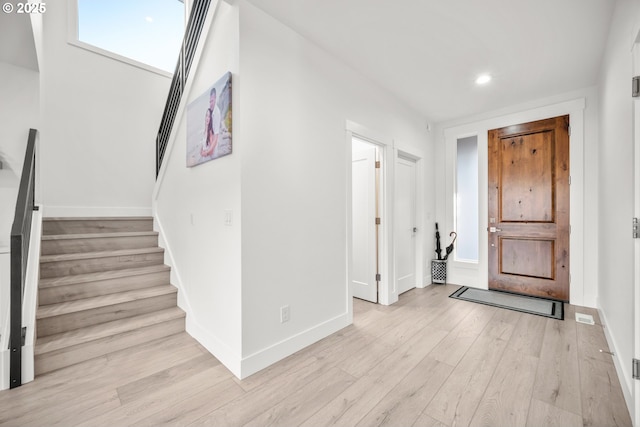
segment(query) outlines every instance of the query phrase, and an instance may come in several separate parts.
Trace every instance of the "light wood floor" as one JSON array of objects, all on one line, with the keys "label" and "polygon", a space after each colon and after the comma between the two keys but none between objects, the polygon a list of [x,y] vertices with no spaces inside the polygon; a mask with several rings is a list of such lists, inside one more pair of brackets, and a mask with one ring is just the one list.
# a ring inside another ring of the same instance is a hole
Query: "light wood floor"
[{"label": "light wood floor", "polygon": [[468,426],[632,426],[611,357],[599,350],[608,350],[601,325],[591,326],[575,323],[574,310],[598,317],[595,310],[566,305],[565,322],[447,298],[458,287],[438,285],[406,292],[397,304],[387,307],[354,300],[354,324],[241,382],[185,332],[177,335],[37,377],[35,381],[14,390],[0,392],[0,425],[120,426],[125,425],[290,426]]}]

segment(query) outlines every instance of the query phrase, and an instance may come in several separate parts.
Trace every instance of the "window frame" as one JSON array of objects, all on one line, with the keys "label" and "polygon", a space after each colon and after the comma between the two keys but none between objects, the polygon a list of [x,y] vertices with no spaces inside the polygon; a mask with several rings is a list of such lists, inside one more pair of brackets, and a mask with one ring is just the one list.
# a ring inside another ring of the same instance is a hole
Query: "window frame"
[{"label": "window frame", "polygon": [[[79,29],[78,0],[68,0],[68,14],[67,37],[67,43],[77,47],[138,68],[172,79],[175,73],[166,71],[156,67],[136,60],[119,54],[79,40]],[[184,1],[185,5],[185,29],[189,14],[191,1]]]},{"label": "window frame", "polygon": [[478,265],[480,258],[480,230],[479,226],[480,210],[479,197],[480,199],[479,176],[479,143],[477,134],[468,135],[455,138],[454,172],[453,183],[453,228],[458,234],[459,220],[458,214],[459,210],[459,203],[458,194],[459,184],[458,180],[459,176],[458,159],[458,147],[461,140],[475,138],[476,174],[476,216],[475,220],[476,236],[476,259],[460,258],[457,249],[454,253],[453,260],[458,263],[470,265]]}]

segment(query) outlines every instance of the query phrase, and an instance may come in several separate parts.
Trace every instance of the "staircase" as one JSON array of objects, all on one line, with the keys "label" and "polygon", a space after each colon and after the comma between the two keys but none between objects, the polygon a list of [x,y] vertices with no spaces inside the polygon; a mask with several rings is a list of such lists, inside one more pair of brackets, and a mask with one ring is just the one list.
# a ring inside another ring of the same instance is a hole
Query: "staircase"
[{"label": "staircase", "polygon": [[35,374],[38,375],[117,351],[184,331],[185,314],[177,305],[177,289],[169,283],[170,268],[163,264],[163,249],[158,247],[158,234],[152,230],[152,218],[129,217],[125,218],[44,218],[40,263],[40,277],[36,323]]}]

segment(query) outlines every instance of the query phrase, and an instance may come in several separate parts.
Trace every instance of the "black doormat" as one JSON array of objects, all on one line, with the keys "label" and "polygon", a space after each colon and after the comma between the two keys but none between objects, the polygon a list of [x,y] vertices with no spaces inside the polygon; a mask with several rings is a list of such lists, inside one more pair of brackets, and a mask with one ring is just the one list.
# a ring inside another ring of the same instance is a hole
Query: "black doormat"
[{"label": "black doormat", "polygon": [[560,320],[564,320],[563,302],[552,300],[536,297],[514,294],[499,291],[487,290],[466,287],[462,287],[450,295],[451,298],[459,299],[502,308],[528,313]]}]

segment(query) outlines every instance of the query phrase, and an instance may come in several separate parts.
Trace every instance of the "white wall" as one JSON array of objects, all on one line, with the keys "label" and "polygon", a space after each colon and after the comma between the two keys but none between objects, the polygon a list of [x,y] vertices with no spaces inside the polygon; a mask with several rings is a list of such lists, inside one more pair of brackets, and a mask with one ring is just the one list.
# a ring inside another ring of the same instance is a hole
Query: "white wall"
[{"label": "white wall", "polygon": [[0,111],[0,161],[13,170],[16,176],[20,175],[23,163],[29,129],[39,127],[39,72],[5,63],[0,62]]},{"label": "white wall", "polygon": [[633,116],[630,83],[633,69],[631,48],[640,24],[640,6],[636,1],[622,1],[617,3],[612,22],[606,50],[602,64],[600,86],[601,107],[600,112],[599,186],[600,204],[600,232],[598,241],[600,270],[598,288],[598,306],[601,311],[612,350],[616,355],[619,376],[629,407],[633,379],[630,370],[634,337],[633,332],[633,241],[631,237],[631,219],[633,215]]},{"label": "white wall", "polygon": [[155,178],[155,139],[171,79],[91,52],[67,43],[68,1],[47,3],[47,13],[43,15],[41,72],[42,76],[41,101],[43,121],[40,138],[42,187],[45,216],[147,215],[151,213],[150,200]]},{"label": "white wall", "polygon": [[[31,70],[6,63],[0,61],[0,120],[0,160],[3,164],[4,169],[0,171],[0,331],[2,331],[4,323],[7,319],[9,307],[10,273],[10,236],[14,215],[20,177],[30,128],[39,128],[39,73]],[[4,344],[7,337],[1,337],[0,343]]]},{"label": "white wall", "polygon": [[438,221],[451,229],[453,225],[453,187],[455,152],[451,147],[459,137],[478,135],[480,216],[479,221],[480,253],[478,266],[454,262],[449,263],[448,282],[483,288],[488,287],[487,264],[487,238],[486,231],[488,220],[486,213],[487,187],[487,130],[495,128],[567,114],[571,114],[571,219],[571,291],[570,299],[572,304],[595,307],[598,288],[598,249],[597,242],[598,220],[598,162],[598,97],[596,88],[587,88],[582,90],[558,95],[554,97],[534,101],[481,115],[436,125],[437,145],[436,179],[438,183],[436,199]]},{"label": "white wall", "polygon": [[[157,223],[165,241],[164,245],[172,257],[166,261],[172,266],[172,281],[180,290],[180,305],[187,313],[187,331],[198,340],[236,375],[240,377],[241,343],[241,273],[240,249],[241,245],[240,164],[243,147],[241,143],[242,129],[238,124],[241,118],[240,105],[237,101],[242,82],[242,75],[238,73],[238,9],[222,2],[209,33],[197,68],[192,68],[193,76],[187,99],[187,104],[204,93],[226,72],[232,71],[233,154],[190,168],[186,168],[186,149],[187,121],[185,113],[176,123],[176,138],[169,146],[155,198]],[[225,225],[225,210],[232,210],[232,226]]]},{"label": "white wall", "polygon": [[[233,154],[189,169],[185,166],[186,122],[183,111],[155,194],[156,217],[174,273],[173,282],[181,291],[182,306],[187,310],[187,330],[239,377],[246,376],[347,325],[350,320],[347,279],[347,191],[350,185],[351,142],[346,140],[348,119],[393,137],[393,147],[428,156],[427,135],[423,118],[300,36],[245,1],[231,5],[221,2],[188,93],[189,102],[204,92],[227,70],[233,73]],[[280,307],[290,305],[291,320],[280,324]],[[233,225],[224,226],[225,210],[232,211]]]},{"label": "white wall", "polygon": [[12,225],[18,186],[23,164],[29,130],[31,128],[39,128],[39,73],[31,70],[6,63],[0,61],[0,116],[0,160],[4,165],[4,169],[0,171],[0,248],[8,247],[10,231]]},{"label": "white wall", "polygon": [[[18,179],[11,170],[0,170],[0,224],[2,224],[2,235],[0,235],[0,335],[8,315],[10,295],[10,233],[14,215],[18,189]],[[4,344],[6,336],[0,339],[0,344]]]},{"label": "white wall", "polygon": [[[246,2],[240,1],[240,65],[242,86],[238,103],[242,116],[238,123],[242,132],[242,346],[248,373],[344,326],[347,318],[347,189],[350,184],[350,165],[351,146],[345,136],[345,120],[351,120],[392,137],[396,148],[426,155],[428,138],[423,118],[304,38]],[[280,324],[280,307],[290,305],[291,321]]]}]

